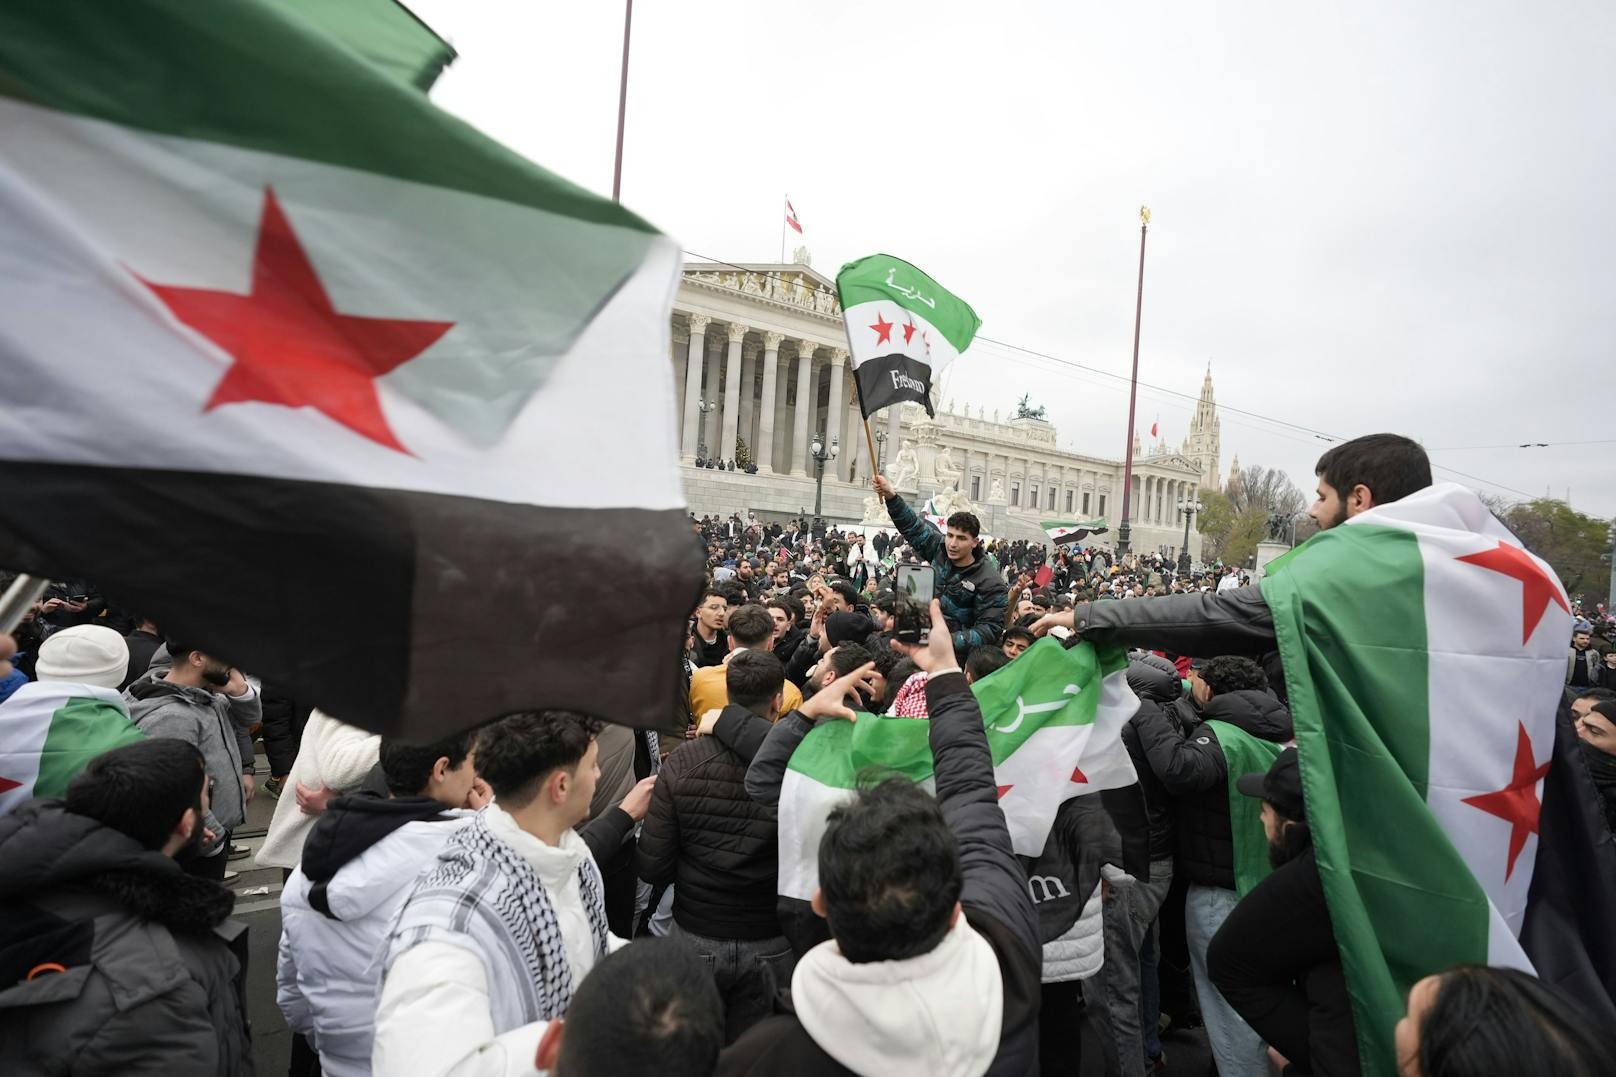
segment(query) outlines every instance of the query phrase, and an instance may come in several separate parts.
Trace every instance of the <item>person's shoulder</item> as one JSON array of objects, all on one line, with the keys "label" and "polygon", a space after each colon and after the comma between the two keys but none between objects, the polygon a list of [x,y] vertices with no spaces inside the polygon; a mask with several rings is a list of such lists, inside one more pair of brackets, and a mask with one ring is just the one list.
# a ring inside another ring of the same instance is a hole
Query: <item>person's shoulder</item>
[{"label": "person's shoulder", "polygon": [[776,1000],[777,1012],[754,1025],[721,1053],[715,1077],[749,1077],[755,1075],[774,1077],[789,1077],[796,1074],[837,1074],[851,1072],[833,1060],[811,1036],[785,1000]]}]

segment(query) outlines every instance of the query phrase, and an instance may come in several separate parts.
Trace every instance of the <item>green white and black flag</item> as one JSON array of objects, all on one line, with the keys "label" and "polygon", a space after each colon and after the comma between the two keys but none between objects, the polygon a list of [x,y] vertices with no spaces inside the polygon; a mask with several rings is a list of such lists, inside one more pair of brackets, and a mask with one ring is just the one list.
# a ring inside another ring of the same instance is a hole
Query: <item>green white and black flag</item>
[{"label": "green white and black flag", "polygon": [[[256,0],[82,4],[16,0],[0,6],[0,379],[8,388],[0,419],[0,566],[50,577],[87,576],[116,601],[351,724],[422,740],[513,710],[563,707],[638,726],[656,722],[676,672],[680,631],[701,575],[675,466],[669,312],[681,262],[677,245],[637,216],[530,163],[434,106],[410,79],[386,71],[283,4]],[[582,632],[585,580],[599,574],[636,593],[635,609],[617,620],[610,647]]]},{"label": "green white and black flag", "polygon": [[982,323],[972,308],[907,261],[885,255],[871,255],[841,267],[837,280],[862,413],[867,418],[881,408],[903,401],[918,401],[934,416],[930,392],[936,376],[969,345]]}]

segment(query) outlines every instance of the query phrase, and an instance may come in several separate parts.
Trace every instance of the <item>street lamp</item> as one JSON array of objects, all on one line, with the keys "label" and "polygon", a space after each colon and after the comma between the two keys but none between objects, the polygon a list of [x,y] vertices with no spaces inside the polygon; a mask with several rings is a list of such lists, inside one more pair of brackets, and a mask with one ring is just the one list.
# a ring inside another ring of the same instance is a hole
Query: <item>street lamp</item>
[{"label": "street lamp", "polygon": [[832,437],[827,448],[822,432],[815,435],[810,448],[810,452],[816,466],[815,531],[823,533],[823,522],[821,518],[823,477],[826,462],[836,458],[839,447],[837,438]]},{"label": "street lamp", "polygon": [[877,453],[876,470],[877,474],[881,474],[884,458],[884,448],[885,444],[888,439],[888,434],[884,429],[880,429],[873,435],[877,444]]},{"label": "street lamp", "polygon": [[707,450],[704,439],[704,433],[706,416],[717,408],[717,401],[700,397],[697,409],[700,417],[698,421],[698,434],[697,457],[706,460]]},{"label": "street lamp", "polygon": [[1201,501],[1195,497],[1186,497],[1178,499],[1177,508],[1183,514],[1185,519],[1184,538],[1178,564],[1179,573],[1181,577],[1186,577],[1190,574],[1191,566],[1191,559],[1188,547],[1191,524],[1194,515],[1202,511],[1204,507]]}]

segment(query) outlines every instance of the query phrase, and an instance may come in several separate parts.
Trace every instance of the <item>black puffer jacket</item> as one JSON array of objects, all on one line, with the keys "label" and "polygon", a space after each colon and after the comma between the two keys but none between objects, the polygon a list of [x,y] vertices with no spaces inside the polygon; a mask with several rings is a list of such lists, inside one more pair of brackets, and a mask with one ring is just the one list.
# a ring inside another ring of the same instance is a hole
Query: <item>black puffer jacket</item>
[{"label": "black puffer jacket", "polygon": [[667,759],[660,772],[638,842],[637,865],[639,877],[654,885],[674,883],[673,917],[682,928],[712,938],[757,940],[779,936],[782,932],[776,915],[778,848],[775,808],[754,801],[746,792],[745,779],[750,760],[768,727],[765,723],[738,752],[724,745],[732,728],[743,732],[754,726],[745,707],[725,706],[719,725],[726,726],[724,738],[703,736],[679,746]]},{"label": "black puffer jacket", "polygon": [[252,1074],[253,1062],[237,953],[245,954],[245,926],[228,918],[235,898],[218,883],[185,874],[175,861],[90,818],[68,812],[60,800],[25,801],[0,822],[0,1004],[0,1057],[4,1073],[149,1074],[176,1077]]},{"label": "black puffer jacket", "polygon": [[[1149,857],[1153,861],[1170,859],[1174,852],[1174,801],[1150,767],[1141,745],[1136,725],[1131,722],[1122,729],[1122,739],[1133,761],[1146,807],[1148,826]],[[1140,699],[1140,709],[1158,710],[1177,699],[1182,691],[1176,672],[1167,672],[1146,661],[1137,660],[1130,662],[1126,681]]]},{"label": "black puffer jacket", "polygon": [[1201,711],[1202,722],[1181,735],[1170,717],[1158,708],[1142,708],[1131,722],[1148,762],[1164,789],[1175,797],[1175,876],[1191,882],[1234,889],[1233,846],[1228,805],[1227,763],[1215,731],[1204,722],[1215,720],[1227,722],[1258,738],[1283,744],[1294,736],[1290,713],[1275,697],[1261,690],[1242,690],[1214,696]]}]

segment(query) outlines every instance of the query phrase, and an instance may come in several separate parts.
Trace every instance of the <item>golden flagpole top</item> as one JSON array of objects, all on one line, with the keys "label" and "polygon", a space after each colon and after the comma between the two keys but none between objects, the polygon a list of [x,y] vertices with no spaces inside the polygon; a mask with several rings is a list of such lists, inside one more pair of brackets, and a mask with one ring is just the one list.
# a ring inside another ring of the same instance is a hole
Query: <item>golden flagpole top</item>
[{"label": "golden flagpole top", "polygon": [[1146,206],[1141,206],[1139,214],[1142,225],[1147,227],[1150,222],[1150,209]]}]

